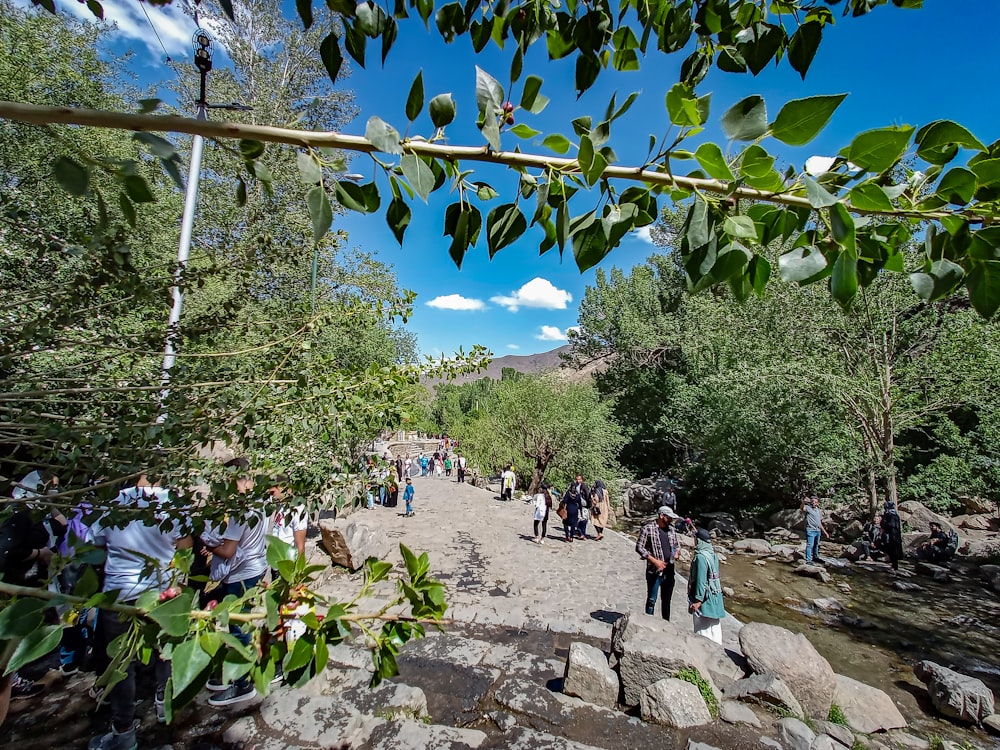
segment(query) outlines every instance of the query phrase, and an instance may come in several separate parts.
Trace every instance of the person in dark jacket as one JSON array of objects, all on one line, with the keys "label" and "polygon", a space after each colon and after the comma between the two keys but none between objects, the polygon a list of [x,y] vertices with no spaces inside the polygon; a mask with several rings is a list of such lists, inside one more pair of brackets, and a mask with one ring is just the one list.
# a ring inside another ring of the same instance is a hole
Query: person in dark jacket
[{"label": "person in dark jacket", "polygon": [[580,511],[588,505],[591,491],[587,484],[583,482],[582,476],[578,475],[574,483],[570,484],[563,498],[568,515],[564,522],[564,527],[569,541],[575,536],[586,540],[586,522],[584,521],[581,529]]},{"label": "person in dark jacket", "polygon": [[894,570],[899,570],[899,560],[903,557],[901,523],[894,502],[886,500],[881,522],[880,548],[889,559]]}]

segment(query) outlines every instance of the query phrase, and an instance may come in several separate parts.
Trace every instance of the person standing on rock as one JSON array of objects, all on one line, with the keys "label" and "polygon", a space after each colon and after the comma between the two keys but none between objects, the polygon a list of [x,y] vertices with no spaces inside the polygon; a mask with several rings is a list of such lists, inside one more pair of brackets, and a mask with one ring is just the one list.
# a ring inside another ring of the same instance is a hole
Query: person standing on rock
[{"label": "person standing on rock", "polygon": [[893,570],[899,570],[899,561],[903,556],[901,522],[894,502],[886,501],[881,521],[880,549],[884,552],[889,559]]},{"label": "person standing on rock", "polygon": [[689,610],[692,614],[694,633],[702,636],[722,645],[722,632],[721,623],[726,615],[719,572],[719,561],[711,541],[710,531],[701,528],[696,535],[696,551],[690,569],[688,590]]},{"label": "person standing on rock", "polygon": [[819,498],[814,496],[804,500],[800,509],[804,513],[806,522],[806,537],[805,560],[807,564],[819,561],[819,546],[821,535],[830,538],[822,523],[822,512],[819,507]]},{"label": "person standing on rock", "polygon": [[654,615],[657,598],[661,598],[661,615],[664,620],[670,621],[670,607],[675,581],[674,562],[679,555],[680,547],[676,534],[671,527],[671,522],[679,516],[668,506],[660,506],[656,519],[644,525],[636,545],[636,552],[646,561],[646,572],[647,594],[645,609],[646,614]]},{"label": "person standing on rock", "polygon": [[547,533],[547,523],[550,510],[552,506],[552,500],[548,489],[548,485],[542,484],[539,491],[534,497],[534,510],[533,515],[534,537],[534,541],[539,544],[543,544]]},{"label": "person standing on rock", "polygon": [[603,481],[599,479],[595,481],[592,495],[591,510],[591,516],[596,532],[596,540],[603,540],[603,529],[614,524],[608,491]]}]

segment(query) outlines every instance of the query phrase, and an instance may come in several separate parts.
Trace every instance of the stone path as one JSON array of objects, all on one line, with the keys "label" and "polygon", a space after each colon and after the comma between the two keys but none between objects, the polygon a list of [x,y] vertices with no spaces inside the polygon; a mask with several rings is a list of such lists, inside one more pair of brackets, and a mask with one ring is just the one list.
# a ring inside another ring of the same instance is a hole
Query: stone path
[{"label": "stone path", "polygon": [[[533,542],[533,505],[519,500],[500,501],[496,492],[457,483],[455,479],[415,478],[414,517],[405,518],[403,505],[360,510],[336,522],[340,524],[359,523],[385,532],[393,546],[389,560],[402,567],[398,544],[405,544],[416,553],[428,551],[433,574],[447,586],[448,616],[461,623],[560,633],[576,633],[600,639],[609,638],[613,621],[628,610],[641,611],[645,600],[644,565],[634,550],[635,541],[622,533],[606,530],[603,540],[564,542],[560,519],[552,512],[544,545]],[[323,594],[353,598],[360,586],[360,575],[332,569],[319,588]],[[686,583],[679,576],[672,601],[672,622],[691,627],[686,607]],[[736,621],[725,624],[727,646],[735,642]],[[380,592],[387,597],[392,593],[393,585],[386,582]]]}]

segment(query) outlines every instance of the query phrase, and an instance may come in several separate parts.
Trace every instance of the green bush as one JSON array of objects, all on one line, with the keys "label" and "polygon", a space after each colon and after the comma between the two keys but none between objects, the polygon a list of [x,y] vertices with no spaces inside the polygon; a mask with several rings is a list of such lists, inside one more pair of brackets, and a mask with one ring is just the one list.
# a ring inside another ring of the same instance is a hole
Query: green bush
[{"label": "green bush", "polygon": [[832,704],[828,714],[827,720],[832,723],[844,726],[848,726],[848,723],[840,707],[836,704]]}]

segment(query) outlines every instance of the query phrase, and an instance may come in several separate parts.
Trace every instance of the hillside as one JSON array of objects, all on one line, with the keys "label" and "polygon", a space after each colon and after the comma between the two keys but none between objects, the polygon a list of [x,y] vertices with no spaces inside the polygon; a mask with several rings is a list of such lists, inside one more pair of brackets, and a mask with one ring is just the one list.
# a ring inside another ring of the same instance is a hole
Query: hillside
[{"label": "hillside", "polygon": [[[474,381],[484,377],[499,380],[504,368],[511,368],[516,371],[527,374],[537,374],[545,372],[559,371],[560,376],[568,380],[577,381],[586,379],[595,370],[602,366],[603,362],[591,364],[581,370],[563,369],[563,361],[560,355],[569,353],[571,346],[567,344],[549,351],[527,355],[507,355],[493,359],[486,369],[474,374],[460,376],[449,382],[460,384]],[[441,381],[436,379],[426,383],[430,387]]]}]

